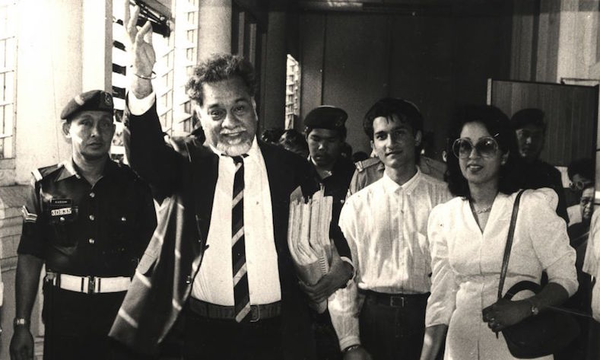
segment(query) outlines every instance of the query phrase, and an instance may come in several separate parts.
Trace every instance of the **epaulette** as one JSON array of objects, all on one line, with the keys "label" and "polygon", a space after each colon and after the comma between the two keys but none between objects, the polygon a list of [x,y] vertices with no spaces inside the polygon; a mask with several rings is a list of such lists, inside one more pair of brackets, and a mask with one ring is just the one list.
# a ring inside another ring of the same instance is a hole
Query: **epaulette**
[{"label": "epaulette", "polygon": [[377,158],[372,158],[374,157],[360,161],[356,162],[355,165],[358,172],[362,172],[368,168],[377,165],[381,163],[381,161]]},{"label": "epaulette", "polygon": [[44,178],[50,175],[63,168],[64,164],[60,163],[58,164],[57,164],[32,170],[32,174],[36,181],[40,181]]}]

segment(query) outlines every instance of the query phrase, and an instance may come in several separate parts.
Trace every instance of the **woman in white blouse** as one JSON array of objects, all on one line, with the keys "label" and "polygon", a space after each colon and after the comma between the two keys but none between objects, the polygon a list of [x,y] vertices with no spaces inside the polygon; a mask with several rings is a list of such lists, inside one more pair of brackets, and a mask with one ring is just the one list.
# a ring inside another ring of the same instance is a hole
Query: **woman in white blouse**
[{"label": "woman in white blouse", "polygon": [[[528,280],[539,283],[543,270],[547,272],[550,281],[537,296],[525,290],[513,298],[513,302],[502,306],[496,304],[499,279],[513,205],[519,186],[518,172],[514,171],[517,153],[514,133],[510,127],[508,118],[498,109],[490,106],[473,106],[464,108],[456,114],[454,131],[451,137],[452,151],[448,159],[449,190],[457,197],[434,208],[429,218],[428,230],[432,259],[432,292],[428,302],[426,318],[426,331],[421,359],[435,359],[446,334],[445,359],[465,360],[472,359],[513,359],[501,333],[494,333],[550,307],[561,304],[576,291],[575,252],[569,245],[565,222],[555,212],[559,197],[550,189],[528,190],[522,195],[508,270],[504,287],[505,291],[519,281]],[[484,317],[482,310],[490,306]]]}]

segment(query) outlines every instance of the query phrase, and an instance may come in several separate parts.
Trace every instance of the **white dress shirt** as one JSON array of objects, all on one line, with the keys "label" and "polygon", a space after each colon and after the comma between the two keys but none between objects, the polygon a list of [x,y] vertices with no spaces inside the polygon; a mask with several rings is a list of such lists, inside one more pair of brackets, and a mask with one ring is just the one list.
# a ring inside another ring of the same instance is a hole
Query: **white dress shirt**
[{"label": "white dress shirt", "polygon": [[[244,160],[244,224],[246,251],[246,259],[250,297],[250,303],[254,305],[273,303],[281,300],[281,291],[274,235],[271,196],[266,167],[262,154],[255,138]],[[218,175],[213,202],[207,245],[198,274],[194,279],[191,297],[211,303],[226,306],[234,306],[231,227],[233,185],[235,170],[233,158],[222,155],[217,149],[210,147],[219,156]],[[151,107],[154,102],[154,93],[143,99],[137,99],[129,94],[128,105],[132,114],[141,115]]]},{"label": "white dress shirt", "polygon": [[429,245],[426,235],[426,230],[429,213],[433,207],[451,198],[447,184],[422,173],[418,170],[414,177],[401,186],[384,174],[382,178],[348,198],[341,212],[339,224],[350,246],[356,273],[354,280],[345,288],[337,291],[329,303],[330,314],[342,348],[359,343],[358,317],[363,300],[359,295],[357,289],[394,294],[417,294],[430,292],[430,264]]},{"label": "white dress shirt", "polygon": [[[484,231],[479,228],[467,199],[458,197],[433,209],[428,223],[428,234],[431,246],[432,266],[432,289],[426,312],[426,327],[442,324],[449,325],[446,341],[445,358],[470,360],[483,359],[513,359],[502,336],[497,337],[482,319],[482,310],[496,302],[499,280],[511,216],[516,193],[509,195],[499,193],[494,200]],[[563,286],[571,296],[578,287],[575,266],[575,251],[569,244],[565,221],[555,213],[559,198],[553,190],[545,188],[525,191],[521,200],[504,288],[504,293],[519,281],[527,280],[539,283],[543,269],[547,272],[549,281]],[[519,300],[534,294],[527,290],[517,294],[514,299]]]},{"label": "white dress shirt", "polygon": [[600,245],[600,211],[595,211],[591,219],[590,230],[583,267],[583,271],[596,278],[596,282],[592,289],[592,302],[591,306],[594,319],[600,322]]}]

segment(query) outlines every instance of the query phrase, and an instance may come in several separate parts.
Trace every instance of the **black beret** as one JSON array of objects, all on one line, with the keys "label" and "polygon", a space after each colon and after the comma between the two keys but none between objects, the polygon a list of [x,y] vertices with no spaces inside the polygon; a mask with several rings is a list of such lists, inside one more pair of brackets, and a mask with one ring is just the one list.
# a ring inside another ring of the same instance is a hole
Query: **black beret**
[{"label": "black beret", "polygon": [[104,111],[112,114],[114,109],[112,94],[99,90],[91,90],[78,95],[71,99],[64,108],[61,113],[61,119],[70,119],[76,114],[82,111]]},{"label": "black beret", "polygon": [[304,126],[312,128],[319,128],[335,130],[341,129],[345,127],[345,122],[348,117],[347,113],[342,109],[333,106],[323,105],[311,110],[304,119]]},{"label": "black beret", "polygon": [[542,110],[535,108],[527,108],[519,111],[514,114],[511,119],[511,124],[515,130],[520,129],[524,127],[529,125],[533,125],[545,129],[546,125],[544,119],[545,114]]}]

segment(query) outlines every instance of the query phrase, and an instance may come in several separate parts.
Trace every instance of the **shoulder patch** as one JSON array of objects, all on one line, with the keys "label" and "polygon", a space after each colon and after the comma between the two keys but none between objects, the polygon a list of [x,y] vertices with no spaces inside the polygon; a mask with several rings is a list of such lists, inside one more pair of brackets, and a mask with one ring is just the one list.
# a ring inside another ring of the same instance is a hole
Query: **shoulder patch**
[{"label": "shoulder patch", "polygon": [[380,164],[382,162],[377,158],[368,158],[370,159],[363,160],[355,163],[356,168],[358,172],[361,172],[365,170],[370,167]]},{"label": "shoulder patch", "polygon": [[29,212],[26,206],[23,206],[21,210],[23,216],[24,222],[29,223],[35,223],[37,220],[37,214]]}]

